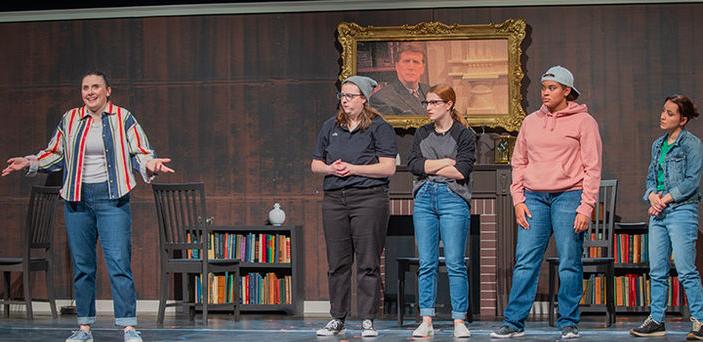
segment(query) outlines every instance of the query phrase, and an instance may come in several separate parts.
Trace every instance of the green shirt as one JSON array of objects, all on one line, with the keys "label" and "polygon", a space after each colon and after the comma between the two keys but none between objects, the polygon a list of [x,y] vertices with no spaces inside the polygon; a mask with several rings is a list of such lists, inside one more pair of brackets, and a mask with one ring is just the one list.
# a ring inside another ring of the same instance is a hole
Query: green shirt
[{"label": "green shirt", "polygon": [[662,144],[659,158],[658,162],[657,175],[657,191],[666,191],[664,183],[665,178],[664,171],[664,163],[666,154],[669,152],[673,144],[668,144],[668,137],[664,139]]}]

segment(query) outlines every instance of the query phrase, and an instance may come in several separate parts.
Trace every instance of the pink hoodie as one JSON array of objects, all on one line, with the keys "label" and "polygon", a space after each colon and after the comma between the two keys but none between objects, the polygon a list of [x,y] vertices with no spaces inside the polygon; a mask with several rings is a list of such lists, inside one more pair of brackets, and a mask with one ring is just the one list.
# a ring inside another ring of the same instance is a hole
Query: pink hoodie
[{"label": "pink hoodie", "polygon": [[514,205],[525,201],[524,190],[555,192],[583,189],[582,197],[577,212],[590,217],[598,195],[601,177],[601,163],[602,145],[596,120],[587,112],[587,105],[569,101],[566,109],[551,114],[544,104],[538,111],[527,116],[522,123],[512,157],[512,178],[511,191]]}]

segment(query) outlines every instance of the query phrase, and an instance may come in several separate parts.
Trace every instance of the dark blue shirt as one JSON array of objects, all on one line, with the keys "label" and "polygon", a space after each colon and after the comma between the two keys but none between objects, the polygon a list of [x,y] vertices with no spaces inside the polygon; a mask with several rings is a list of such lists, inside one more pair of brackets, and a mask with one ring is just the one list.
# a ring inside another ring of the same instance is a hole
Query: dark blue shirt
[{"label": "dark blue shirt", "polygon": [[[396,158],[397,148],[394,129],[378,115],[373,120],[370,126],[365,129],[357,129],[352,132],[338,124],[334,116],[324,122],[318,135],[316,148],[312,159],[320,160],[329,165],[339,159],[345,162],[356,165],[366,165],[378,163],[380,157]],[[380,178],[373,178],[355,175],[346,177],[340,177],[333,175],[326,175],[323,184],[323,189],[327,191],[348,188],[367,188],[382,185],[387,185],[389,181],[388,177]]]}]

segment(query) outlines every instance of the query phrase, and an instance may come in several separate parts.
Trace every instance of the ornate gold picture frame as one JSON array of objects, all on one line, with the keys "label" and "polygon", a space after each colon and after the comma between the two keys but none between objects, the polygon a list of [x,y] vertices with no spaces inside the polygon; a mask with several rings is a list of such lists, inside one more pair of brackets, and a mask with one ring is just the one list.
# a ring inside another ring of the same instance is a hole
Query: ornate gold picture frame
[{"label": "ornate gold picture frame", "polygon": [[428,22],[411,25],[382,27],[366,26],[344,22],[337,25],[338,40],[342,48],[342,68],[339,76],[340,80],[356,74],[374,78],[379,84],[370,98],[370,103],[384,114],[385,119],[394,127],[403,128],[419,127],[429,122],[420,101],[424,100],[425,93],[430,85],[443,83],[451,85],[457,94],[456,109],[465,116],[471,126],[501,127],[509,131],[518,131],[525,114],[522,105],[521,82],[524,76],[520,62],[522,52],[521,44],[525,36],[526,22],[521,19],[510,19],[500,24],[472,25],[449,25],[438,22]]}]

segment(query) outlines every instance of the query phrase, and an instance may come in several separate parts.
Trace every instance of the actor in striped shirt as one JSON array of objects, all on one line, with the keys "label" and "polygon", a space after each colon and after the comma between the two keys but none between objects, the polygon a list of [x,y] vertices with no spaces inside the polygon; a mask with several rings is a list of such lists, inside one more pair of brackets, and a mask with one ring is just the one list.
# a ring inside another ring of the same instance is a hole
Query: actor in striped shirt
[{"label": "actor in striped shirt", "polygon": [[49,172],[63,170],[63,184],[61,195],[65,200],[64,216],[72,261],[75,298],[80,328],[69,337],[66,342],[92,342],[91,326],[95,321],[96,241],[100,240],[111,283],[116,324],[124,327],[124,342],[141,342],[140,333],[136,331],[136,294],[131,267],[131,217],[129,201],[129,193],[137,183],[132,170],[138,171],[148,184],[156,174],[175,172],[164,164],[171,159],[156,157],[142,129],[129,111],[113,104],[109,99],[111,88],[107,77],[102,72],[90,72],[83,77],[81,90],[84,106],[66,111],[47,147],[34,156],[10,158],[2,176],[28,168],[28,176],[35,175],[37,171]]}]

